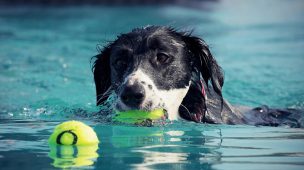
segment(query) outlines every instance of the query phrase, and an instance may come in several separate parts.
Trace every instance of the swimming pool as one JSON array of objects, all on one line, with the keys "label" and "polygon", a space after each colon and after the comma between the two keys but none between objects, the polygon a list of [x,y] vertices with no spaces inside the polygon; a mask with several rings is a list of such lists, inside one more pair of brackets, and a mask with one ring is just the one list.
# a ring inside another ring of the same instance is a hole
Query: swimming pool
[{"label": "swimming pool", "polygon": [[225,98],[233,104],[256,106],[263,104],[278,107],[304,108],[304,79],[302,74],[304,62],[304,34],[303,25],[304,7],[302,1],[285,1],[226,1],[210,2],[196,9],[173,6],[143,7],[51,7],[47,8],[29,7],[1,7],[0,12],[0,152],[0,167],[4,169],[49,169],[56,168],[56,160],[51,155],[47,140],[56,124],[68,119],[80,119],[93,127],[97,133],[101,142],[97,151],[98,156],[90,158],[93,164],[81,168],[108,169],[131,168],[140,169],[304,169],[304,130],[279,127],[266,127],[215,125],[205,125],[186,122],[178,122],[161,127],[143,127],[125,126],[101,123],[88,118],[79,117],[78,114],[95,112],[95,89],[90,66],[90,58],[97,53],[96,44],[102,45],[114,39],[119,33],[129,31],[135,27],[149,25],[169,25],[179,28],[194,29],[194,34],[203,37],[210,46],[212,51],[225,72],[226,79],[223,91]]}]

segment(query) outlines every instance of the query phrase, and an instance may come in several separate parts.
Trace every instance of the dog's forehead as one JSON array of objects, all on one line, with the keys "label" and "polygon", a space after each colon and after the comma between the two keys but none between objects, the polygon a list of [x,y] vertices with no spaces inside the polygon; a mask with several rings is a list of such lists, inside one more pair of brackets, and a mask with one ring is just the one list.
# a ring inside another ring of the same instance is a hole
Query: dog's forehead
[{"label": "dog's forehead", "polygon": [[171,50],[176,51],[178,47],[182,47],[184,46],[184,42],[179,39],[181,38],[174,36],[167,31],[160,29],[162,30],[155,30],[151,31],[142,29],[144,30],[139,30],[133,31],[129,33],[120,35],[116,41],[115,45],[117,49],[121,49],[125,50],[126,49],[134,51],[157,50],[155,49],[162,50]]}]

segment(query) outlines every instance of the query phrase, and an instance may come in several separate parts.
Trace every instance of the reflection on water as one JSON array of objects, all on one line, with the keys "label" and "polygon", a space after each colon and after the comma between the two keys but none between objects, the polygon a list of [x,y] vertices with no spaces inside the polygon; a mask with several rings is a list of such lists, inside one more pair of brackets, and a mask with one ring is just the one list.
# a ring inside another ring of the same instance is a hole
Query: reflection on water
[{"label": "reflection on water", "polygon": [[[169,125],[169,127],[145,127],[123,126],[109,126],[111,127],[98,126],[95,128],[98,134],[101,138],[101,145],[103,152],[102,160],[98,160],[96,167],[102,166],[103,162],[114,166],[111,168],[118,168],[118,167],[142,169],[151,168],[157,168],[164,169],[168,168],[172,169],[181,168],[205,168],[210,169],[210,163],[220,161],[222,153],[217,150],[221,147],[222,138],[221,137],[221,130],[218,128],[213,129],[210,134],[217,135],[212,137],[206,137],[202,131],[203,127],[196,129],[196,127],[186,127],[183,129],[183,124]],[[102,139],[103,135],[109,135],[109,138]],[[108,130],[106,132],[104,128]]]},{"label": "reflection on water", "polygon": [[[153,127],[111,126],[107,132],[110,136],[110,144],[112,152],[108,156],[107,162],[110,161],[116,162],[115,167],[120,167],[140,169],[155,168],[165,169],[188,168],[192,167],[193,168],[198,167],[206,169],[210,169],[210,162],[220,161],[221,157],[221,153],[217,151],[221,146],[221,134],[220,129],[213,129],[212,134],[216,134],[216,137],[206,138],[201,128],[198,129],[189,127],[184,129],[175,127],[175,125],[169,125],[169,127]],[[105,150],[104,152],[107,152],[108,144],[103,143]],[[100,165],[98,160],[97,165],[98,167]],[[129,152],[126,156],[125,152]],[[192,163],[194,160],[195,164]]]},{"label": "reflection on water", "polygon": [[[165,141],[163,145],[158,145],[138,147],[138,148],[131,151],[138,154],[142,154],[143,162],[138,164],[134,164],[131,166],[140,169],[144,169],[150,167],[156,167],[161,169],[165,168],[171,169],[175,169],[180,168],[185,169],[189,168],[195,164],[191,163],[194,161],[196,162],[196,166],[199,165],[201,169],[211,169],[210,163],[221,160],[221,153],[216,151],[221,146],[221,140],[213,140],[211,145],[202,132],[196,131],[167,131],[164,136],[164,141]],[[195,135],[196,132],[198,136]],[[191,168],[196,168],[195,166]]]},{"label": "reflection on water", "polygon": [[[296,169],[303,166],[304,156],[304,137],[302,129],[269,128],[260,128],[249,126],[218,126],[187,124],[178,123],[162,127],[155,127],[147,128],[143,127],[121,126],[97,126],[95,128],[101,137],[101,146],[103,149],[102,158],[96,162],[96,167],[104,167],[104,164],[110,164],[112,168],[158,169],[213,169],[217,167],[224,169],[231,166],[235,169],[242,169],[246,166],[259,167],[261,168],[279,164],[284,167],[290,166]],[[235,168],[236,163],[241,166]]]},{"label": "reflection on water", "polygon": [[97,160],[98,156],[97,149],[98,151],[98,145],[83,146],[79,146],[73,145],[75,146],[54,145],[50,145],[50,153],[48,154],[50,158],[52,158],[54,162],[52,164],[54,167],[61,168],[80,167],[93,165],[96,160]]}]

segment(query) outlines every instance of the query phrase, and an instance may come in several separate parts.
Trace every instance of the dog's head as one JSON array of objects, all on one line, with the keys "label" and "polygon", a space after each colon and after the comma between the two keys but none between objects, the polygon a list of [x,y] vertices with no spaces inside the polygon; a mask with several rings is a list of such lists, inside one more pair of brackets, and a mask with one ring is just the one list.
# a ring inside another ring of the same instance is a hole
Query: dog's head
[{"label": "dog's head", "polygon": [[[207,46],[202,39],[195,37],[183,32],[178,32],[173,29],[168,27],[151,26],[132,30],[130,33],[120,35],[115,41],[107,45],[96,58],[94,65],[94,78],[96,87],[97,99],[97,106],[106,101],[109,95],[115,96],[115,109],[121,111],[138,109],[141,110],[153,110],[157,108],[163,108],[167,111],[169,120],[175,120],[180,116],[187,119],[191,119],[191,117],[186,116],[179,112],[180,105],[186,108],[193,108],[191,100],[193,94],[194,103],[196,94],[190,93],[190,89],[196,88],[192,78],[194,73],[203,78],[206,83],[211,80],[213,88],[221,97],[221,90],[223,83],[223,75],[220,68],[211,54]],[[189,96],[183,105],[182,103],[185,96]],[[199,102],[204,103],[203,97]]]}]

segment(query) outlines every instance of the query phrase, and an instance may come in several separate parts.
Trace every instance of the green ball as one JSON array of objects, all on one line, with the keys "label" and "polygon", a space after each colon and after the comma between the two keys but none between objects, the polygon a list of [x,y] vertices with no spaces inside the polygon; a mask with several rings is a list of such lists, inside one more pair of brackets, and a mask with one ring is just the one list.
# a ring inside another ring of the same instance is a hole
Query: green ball
[{"label": "green ball", "polygon": [[147,111],[137,110],[133,110],[122,112],[116,112],[116,114],[113,118],[113,122],[114,121],[125,123],[133,124],[140,123],[144,122],[144,121],[149,119],[150,120],[158,120],[164,117],[165,115],[165,111],[162,109],[157,109],[149,112]]},{"label": "green ball", "polygon": [[96,144],[100,143],[95,132],[92,128],[85,124],[81,122],[77,121],[68,121],[57,125],[54,130],[54,131],[49,138],[48,142],[51,144],[70,145],[86,145]]}]

